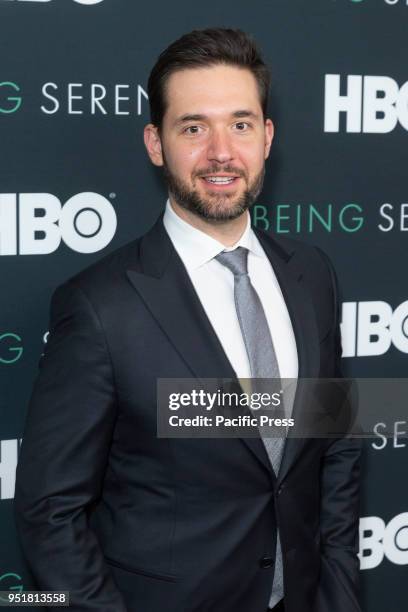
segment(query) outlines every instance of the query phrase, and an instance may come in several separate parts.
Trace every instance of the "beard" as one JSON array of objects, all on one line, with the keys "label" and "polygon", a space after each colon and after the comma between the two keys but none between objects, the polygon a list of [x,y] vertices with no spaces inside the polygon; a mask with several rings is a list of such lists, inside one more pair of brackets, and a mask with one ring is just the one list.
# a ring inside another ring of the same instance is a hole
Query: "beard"
[{"label": "beard", "polygon": [[[196,189],[192,188],[171,172],[164,159],[163,169],[169,192],[179,206],[203,219],[216,223],[220,223],[233,220],[240,216],[253,205],[262,189],[264,180],[265,170],[264,166],[259,173],[240,195],[236,196],[232,194],[215,194],[202,197]],[[244,172],[231,166],[213,167],[198,171],[192,176],[198,180],[204,175],[223,172],[235,174],[245,180],[246,176]]]}]

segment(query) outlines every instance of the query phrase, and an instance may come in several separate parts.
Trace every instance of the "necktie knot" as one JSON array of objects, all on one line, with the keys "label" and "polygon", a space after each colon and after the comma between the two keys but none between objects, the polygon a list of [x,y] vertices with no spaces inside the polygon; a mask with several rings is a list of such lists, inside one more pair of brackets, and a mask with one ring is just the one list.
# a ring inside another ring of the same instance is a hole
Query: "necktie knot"
[{"label": "necktie knot", "polygon": [[248,275],[248,250],[243,247],[238,247],[232,251],[223,251],[214,258],[226,267],[233,273],[234,277],[239,276]]}]

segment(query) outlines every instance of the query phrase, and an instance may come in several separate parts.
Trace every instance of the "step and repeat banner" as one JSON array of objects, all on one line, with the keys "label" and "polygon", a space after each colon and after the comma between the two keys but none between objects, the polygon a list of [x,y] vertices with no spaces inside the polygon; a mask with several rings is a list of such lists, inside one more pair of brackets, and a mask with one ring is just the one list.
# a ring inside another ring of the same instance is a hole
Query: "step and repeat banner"
[{"label": "step and repeat banner", "polygon": [[[404,377],[407,373],[408,333],[408,288],[406,280],[406,250],[408,235],[407,147],[408,143],[408,0],[269,0],[192,3],[186,0],[141,2],[130,0],[0,0],[0,256],[1,278],[0,355],[0,590],[28,590],[34,586],[19,549],[12,512],[16,466],[28,399],[47,334],[49,299],[57,284],[148,229],[164,206],[166,195],[160,172],[149,163],[142,140],[143,127],[148,121],[147,75],[162,48],[190,29],[214,26],[238,27],[254,35],[273,73],[270,114],[276,125],[276,136],[267,168],[265,187],[252,212],[254,226],[318,245],[328,253],[337,269],[342,297],[343,362],[345,375],[372,378]],[[360,556],[364,612],[405,612],[408,604],[406,581],[408,568],[407,421],[383,421],[365,443],[363,499],[360,526]],[[384,438],[385,427],[395,434]]]}]

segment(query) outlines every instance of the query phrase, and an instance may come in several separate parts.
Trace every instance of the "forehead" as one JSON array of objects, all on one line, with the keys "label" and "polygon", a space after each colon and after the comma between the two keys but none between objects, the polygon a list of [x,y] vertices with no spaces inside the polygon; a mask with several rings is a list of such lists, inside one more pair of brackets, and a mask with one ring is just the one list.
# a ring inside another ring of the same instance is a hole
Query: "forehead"
[{"label": "forehead", "polygon": [[173,117],[185,113],[197,113],[209,115],[217,113],[229,113],[242,108],[250,110],[257,113],[261,112],[261,106],[258,88],[255,77],[249,69],[225,65],[217,65],[209,67],[187,69],[175,72],[169,77],[166,87],[166,115]]}]

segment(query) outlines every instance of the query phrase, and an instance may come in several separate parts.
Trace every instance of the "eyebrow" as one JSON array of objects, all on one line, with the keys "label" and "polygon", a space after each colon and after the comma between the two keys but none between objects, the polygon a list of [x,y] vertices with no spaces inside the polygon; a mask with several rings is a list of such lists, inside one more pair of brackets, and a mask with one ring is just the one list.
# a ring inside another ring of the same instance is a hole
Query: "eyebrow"
[{"label": "eyebrow", "polygon": [[[208,116],[201,114],[185,114],[178,118],[175,122],[177,124],[183,124],[187,122],[194,121],[202,121],[207,120]],[[244,110],[238,110],[231,113],[231,116],[235,118],[255,118],[253,119],[259,118],[259,114],[256,113],[250,110],[242,109]]]}]

